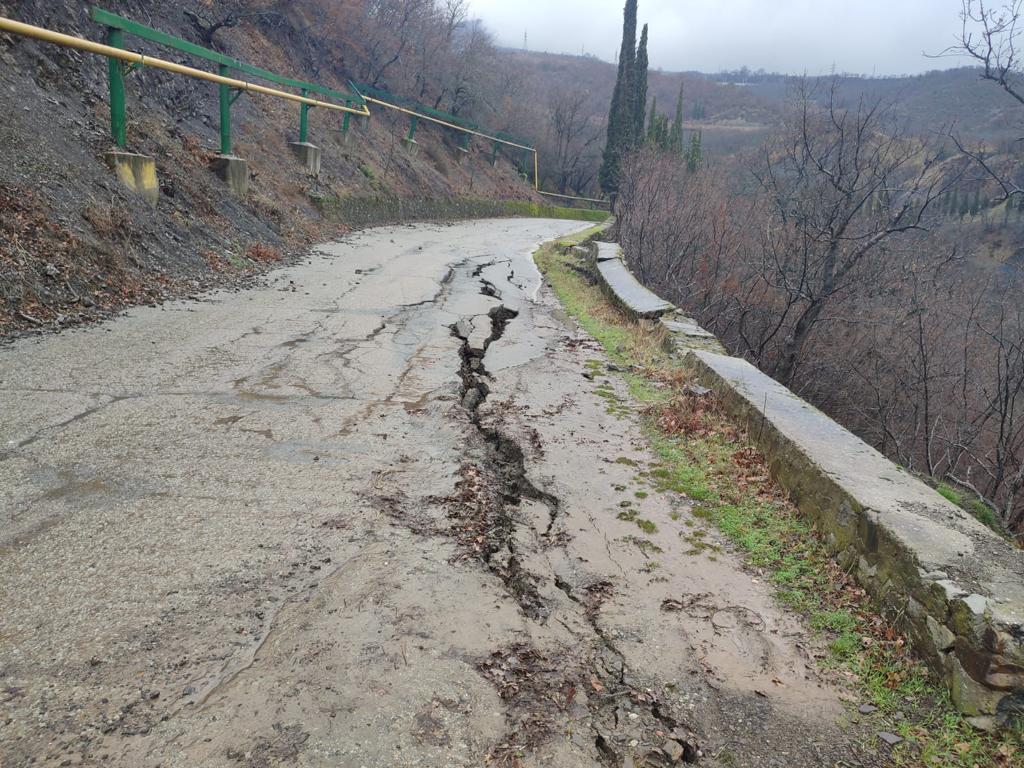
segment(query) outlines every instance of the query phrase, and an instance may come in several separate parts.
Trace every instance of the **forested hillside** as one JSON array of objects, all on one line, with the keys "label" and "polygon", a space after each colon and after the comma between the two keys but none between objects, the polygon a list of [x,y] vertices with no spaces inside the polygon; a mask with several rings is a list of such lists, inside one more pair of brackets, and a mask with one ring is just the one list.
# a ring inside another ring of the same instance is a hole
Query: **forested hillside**
[{"label": "forested hillside", "polygon": [[1009,139],[1024,121],[1020,105],[994,83],[981,81],[978,70],[958,70],[903,80],[844,78],[790,80],[740,73],[750,96],[773,106],[778,118],[755,146],[732,154],[705,153],[698,167],[686,155],[649,139],[624,162],[619,215],[620,238],[640,279],[696,315],[736,355],[743,356],[905,466],[930,478],[943,491],[995,528],[1021,534],[1024,521],[1024,311],[1020,265],[1024,251],[1024,202],[1019,145]]}]

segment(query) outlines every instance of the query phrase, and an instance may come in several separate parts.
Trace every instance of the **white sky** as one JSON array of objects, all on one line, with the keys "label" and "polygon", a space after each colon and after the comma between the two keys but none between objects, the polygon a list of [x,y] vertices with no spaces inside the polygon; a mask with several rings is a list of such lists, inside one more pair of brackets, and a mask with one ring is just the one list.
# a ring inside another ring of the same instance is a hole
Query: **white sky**
[{"label": "white sky", "polygon": [[[959,65],[956,59],[927,59],[922,53],[936,53],[952,44],[960,26],[961,0],[639,0],[639,25],[650,23],[652,68],[713,72],[743,66],[796,74],[824,75],[835,67],[837,71],[866,74],[909,74]],[[473,15],[481,18],[503,46],[521,47],[527,30],[530,50],[579,54],[582,50],[612,61],[620,45],[623,0],[470,0]]]}]

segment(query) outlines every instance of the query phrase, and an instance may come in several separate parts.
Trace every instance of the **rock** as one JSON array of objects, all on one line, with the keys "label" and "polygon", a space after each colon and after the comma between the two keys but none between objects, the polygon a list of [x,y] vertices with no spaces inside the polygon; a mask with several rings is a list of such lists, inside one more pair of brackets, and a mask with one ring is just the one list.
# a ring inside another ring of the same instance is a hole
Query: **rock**
[{"label": "rock", "polygon": [[907,604],[906,611],[912,618],[920,620],[925,614],[925,610],[923,605],[911,596],[907,596]]},{"label": "rock", "polygon": [[978,716],[974,717],[966,718],[966,721],[970,726],[979,731],[987,733],[995,730],[996,726],[995,718],[988,716]]},{"label": "rock", "polygon": [[945,580],[941,579],[934,582],[945,592],[947,602],[964,596],[968,594],[954,582],[950,580]]},{"label": "rock", "polygon": [[49,263],[44,268],[46,275],[52,278],[55,278],[59,276],[60,272],[56,265]]},{"label": "rock", "polygon": [[472,333],[473,329],[471,322],[465,319],[462,319],[457,322],[454,327],[454,331],[457,336],[462,339],[468,339]]},{"label": "rock", "polygon": [[482,400],[481,394],[479,390],[475,388],[467,390],[465,394],[462,403],[463,408],[469,411],[473,410],[479,405]]},{"label": "rock", "polygon": [[941,652],[945,652],[953,648],[956,640],[955,635],[944,625],[940,624],[931,616],[926,616],[926,623],[928,630],[936,649]]},{"label": "rock", "polygon": [[685,751],[683,746],[676,741],[672,740],[668,740],[661,748],[667,757],[673,762],[679,762],[683,757]]},{"label": "rock", "polygon": [[1016,730],[1024,727],[1024,688],[1002,697],[996,708],[995,724],[1000,728]]},{"label": "rock", "polygon": [[964,604],[977,616],[983,616],[990,600],[982,595],[973,594],[963,598]]},{"label": "rock", "polygon": [[863,715],[868,715],[873,713],[877,711],[877,707],[871,704],[862,704],[858,709],[859,713]]},{"label": "rock", "polygon": [[990,688],[1003,691],[1011,691],[1024,689],[1024,671],[1018,667],[1004,666],[994,666],[985,676],[984,684]]},{"label": "rock", "polygon": [[993,713],[999,701],[1000,693],[987,689],[972,678],[963,667],[958,657],[952,656],[951,661],[949,683],[951,698],[956,707],[963,713],[969,716],[984,715]]},{"label": "rock", "polygon": [[858,562],[858,579],[863,583],[868,582],[876,577],[878,570],[877,565],[873,565],[867,561],[866,557],[860,556]]},{"label": "rock", "polygon": [[709,388],[696,384],[688,384],[684,390],[687,394],[697,397],[704,397],[710,394],[712,392]]},{"label": "rock", "polygon": [[890,746],[895,746],[903,742],[903,738],[890,732],[879,732],[878,738]]}]

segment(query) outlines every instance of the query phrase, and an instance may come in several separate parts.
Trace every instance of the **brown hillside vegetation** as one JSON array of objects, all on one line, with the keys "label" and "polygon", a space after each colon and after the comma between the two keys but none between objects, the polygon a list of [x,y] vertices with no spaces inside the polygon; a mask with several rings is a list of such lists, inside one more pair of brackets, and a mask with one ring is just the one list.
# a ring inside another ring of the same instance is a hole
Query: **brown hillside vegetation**
[{"label": "brown hillside vegetation", "polygon": [[[234,152],[250,162],[250,193],[244,201],[234,198],[208,165],[219,145],[217,85],[144,67],[128,76],[128,149],[156,158],[162,195],[153,209],[118,184],[101,157],[110,147],[106,59],[23,38],[0,36],[0,250],[0,331],[74,322],[133,303],[159,301],[165,295],[191,292],[260,270],[268,260],[251,258],[253,247],[284,254],[345,230],[346,223],[397,220],[408,217],[393,200],[415,200],[418,217],[469,214],[478,200],[534,199],[531,191],[507,155],[492,169],[489,145],[474,143],[470,160],[460,165],[452,132],[424,125],[416,135],[421,151],[413,158],[401,145],[409,120],[378,109],[370,121],[354,119],[351,140],[344,143],[338,113],[310,111],[310,139],[324,150],[320,178],[307,177],[286,145],[298,137],[298,104],[259,95],[244,95],[233,107]],[[174,4],[129,0],[106,4],[106,9],[204,45],[203,25],[211,19],[230,21],[212,34],[212,44],[221,51],[281,74],[343,88],[348,78],[362,76],[381,57],[411,42],[394,39],[383,10],[403,3],[349,4],[239,2]],[[54,0],[0,1],[0,15],[94,40],[103,40],[104,30],[88,19],[88,5]],[[434,38],[441,8],[418,2],[415,45],[431,39],[448,70],[420,74],[424,98],[433,104],[463,72],[461,38]],[[126,36],[128,48],[209,70],[214,65]],[[483,84],[461,83],[462,110],[470,111],[469,99]],[[394,66],[382,68],[400,94],[408,85]],[[491,56],[489,38],[475,42],[478,56]],[[485,116],[497,130],[505,127],[493,113]],[[373,39],[373,50],[351,43]],[[438,106],[453,109],[452,98],[444,97]],[[493,72],[484,61],[479,71]]]}]

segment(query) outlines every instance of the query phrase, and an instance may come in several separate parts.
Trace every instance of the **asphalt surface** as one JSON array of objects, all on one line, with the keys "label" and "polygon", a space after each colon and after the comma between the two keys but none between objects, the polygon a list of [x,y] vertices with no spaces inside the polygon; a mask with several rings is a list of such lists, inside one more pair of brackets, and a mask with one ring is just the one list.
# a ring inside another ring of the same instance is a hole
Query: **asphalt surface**
[{"label": "asphalt surface", "polygon": [[600,348],[573,324],[544,285],[529,256],[540,243],[582,228],[574,222],[504,220],[369,230],[318,249],[305,263],[272,274],[264,287],[136,311],[101,326],[15,342],[0,352],[0,766],[226,766],[642,766],[697,760],[711,766],[879,765],[860,753],[838,691],[816,677],[806,629],[772,600],[771,589],[718,546],[697,552],[683,539],[698,523],[686,499],[652,492],[639,472],[654,462],[618,376],[606,373]]}]

